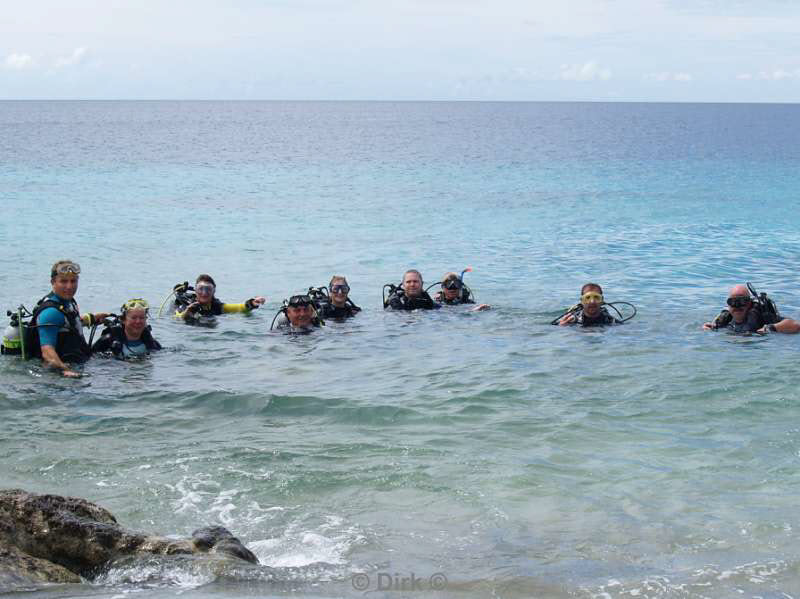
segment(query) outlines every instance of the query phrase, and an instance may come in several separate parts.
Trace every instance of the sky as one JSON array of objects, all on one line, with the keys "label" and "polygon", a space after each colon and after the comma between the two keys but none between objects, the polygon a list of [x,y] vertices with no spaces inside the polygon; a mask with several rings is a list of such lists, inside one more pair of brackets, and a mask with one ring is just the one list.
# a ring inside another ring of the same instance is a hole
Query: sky
[{"label": "sky", "polygon": [[0,99],[194,99],[588,101],[771,102],[800,102],[800,3],[793,0],[526,0],[95,0],[0,0]]}]

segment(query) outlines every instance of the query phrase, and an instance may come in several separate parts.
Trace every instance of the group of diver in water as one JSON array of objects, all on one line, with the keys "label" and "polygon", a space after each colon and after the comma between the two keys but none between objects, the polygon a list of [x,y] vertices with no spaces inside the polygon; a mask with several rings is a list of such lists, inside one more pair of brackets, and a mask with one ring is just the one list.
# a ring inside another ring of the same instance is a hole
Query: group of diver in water
[{"label": "group of diver in water", "polygon": [[[81,270],[78,264],[68,259],[55,263],[51,269],[51,291],[39,301],[32,312],[22,306],[8,313],[11,319],[2,339],[2,352],[27,358],[41,358],[44,364],[60,371],[67,377],[81,376],[68,364],[85,362],[93,353],[109,354],[121,359],[143,357],[161,348],[148,323],[150,305],[142,298],[130,299],[121,306],[119,315],[105,312],[80,314],[75,298]],[[326,287],[310,287],[307,293],[292,296],[284,301],[269,328],[304,334],[323,325],[326,319],[341,320],[355,316],[361,309],[349,297],[350,288],[344,276],[334,275]],[[459,274],[449,271],[440,280],[425,288],[422,275],[415,269],[405,271],[400,285],[388,284],[383,287],[383,307],[389,310],[435,310],[448,305],[470,304],[472,312],[490,309],[489,304],[477,304],[471,290],[463,281],[467,268]],[[748,283],[731,288],[726,306],[714,320],[703,324],[703,330],[727,329],[739,334],[800,333],[800,322],[781,317],[775,304],[765,293],[759,293]],[[200,274],[192,287],[187,281],[177,284],[161,305],[158,316],[171,299],[175,318],[194,324],[208,323],[219,315],[230,313],[248,313],[265,304],[265,297],[255,296],[242,303],[226,303],[216,298],[216,283],[210,275]],[[621,324],[636,316],[636,308],[629,302],[605,302],[601,285],[588,283],[581,288],[580,301],[551,322],[552,325],[591,327]],[[624,317],[617,305],[631,307],[632,314]],[[83,326],[92,329],[87,343],[83,331]],[[102,326],[98,340],[94,341],[95,332]],[[428,291],[437,286],[432,297]]]}]

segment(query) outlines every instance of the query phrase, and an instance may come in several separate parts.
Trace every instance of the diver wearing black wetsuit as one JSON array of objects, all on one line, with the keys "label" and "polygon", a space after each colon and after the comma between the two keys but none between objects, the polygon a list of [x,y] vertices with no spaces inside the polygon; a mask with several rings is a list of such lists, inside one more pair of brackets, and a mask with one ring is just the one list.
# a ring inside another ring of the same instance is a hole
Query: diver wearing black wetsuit
[{"label": "diver wearing black wetsuit", "polygon": [[757,294],[751,285],[749,283],[735,285],[730,291],[726,302],[729,309],[723,309],[712,322],[704,324],[703,328],[707,330],[727,329],[739,334],[749,334],[757,332],[766,325],[774,325],[782,320],[775,304],[765,293]]},{"label": "diver wearing black wetsuit", "polygon": [[391,286],[391,293],[384,303],[384,308],[395,310],[410,311],[419,309],[424,310],[438,309],[442,306],[435,302],[423,288],[423,280],[419,271],[411,269],[405,272],[403,278],[401,285],[398,287]]},{"label": "diver wearing black wetsuit", "polygon": [[574,323],[580,326],[586,327],[601,326],[605,326],[617,324],[621,324],[621,321],[610,314],[605,307],[602,307],[597,315],[592,317],[585,313],[584,310],[580,310],[576,316]]}]

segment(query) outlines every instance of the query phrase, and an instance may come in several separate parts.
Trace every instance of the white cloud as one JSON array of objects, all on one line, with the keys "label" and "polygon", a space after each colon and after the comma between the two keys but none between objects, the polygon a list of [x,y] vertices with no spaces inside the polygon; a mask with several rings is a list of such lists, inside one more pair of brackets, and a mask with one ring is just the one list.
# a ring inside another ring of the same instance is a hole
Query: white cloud
[{"label": "white cloud", "polygon": [[682,72],[672,72],[665,71],[661,72],[657,72],[645,74],[643,77],[644,80],[649,81],[664,82],[668,81],[687,82],[692,81],[693,77],[690,73]]},{"label": "white cloud", "polygon": [[757,73],[744,72],[736,75],[736,80],[748,81],[752,80],[767,81],[778,81],[800,79],[800,68],[792,70],[788,70],[781,68],[770,70],[763,70]]},{"label": "white cloud", "polygon": [[64,57],[60,57],[56,60],[55,65],[56,68],[62,68],[76,65],[80,63],[86,55],[87,49],[84,47],[79,47],[74,50],[70,56]]},{"label": "white cloud", "polygon": [[782,68],[778,68],[770,71],[761,71],[756,75],[752,75],[748,73],[736,76],[738,79],[753,78],[760,80],[771,81],[778,81],[790,79],[800,79],[800,69],[796,69],[792,71],[786,70]]},{"label": "white cloud", "polygon": [[561,65],[561,71],[558,78],[563,80],[574,81],[590,81],[601,80],[606,81],[611,79],[612,73],[610,69],[600,67],[595,61],[590,61],[583,64],[567,64]]},{"label": "white cloud", "polygon": [[34,66],[34,58],[28,54],[12,53],[4,60],[2,64],[6,69],[15,70],[23,70]]}]

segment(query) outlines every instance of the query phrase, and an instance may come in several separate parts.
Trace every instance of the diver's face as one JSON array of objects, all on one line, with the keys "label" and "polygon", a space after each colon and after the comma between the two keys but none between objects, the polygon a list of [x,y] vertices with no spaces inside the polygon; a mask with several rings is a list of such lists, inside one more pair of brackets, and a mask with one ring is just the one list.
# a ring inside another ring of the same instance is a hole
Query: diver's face
[{"label": "diver's face", "polygon": [[330,286],[330,295],[332,304],[339,307],[344,306],[348,297],[349,291],[349,287],[344,280],[335,280]]},{"label": "diver's face", "polygon": [[313,315],[311,305],[302,305],[300,306],[290,306],[286,308],[287,317],[292,326],[299,327],[307,327],[311,325],[312,317]]},{"label": "diver's face", "polygon": [[215,290],[215,286],[211,284],[206,281],[201,281],[195,285],[195,290],[198,302],[202,304],[209,304],[212,300]]},{"label": "diver's face", "polygon": [[79,278],[77,275],[67,274],[63,275],[59,274],[51,280],[53,292],[61,298],[67,300],[73,299],[77,291]]},{"label": "diver's face", "polygon": [[734,321],[738,324],[743,323],[746,319],[748,313],[752,306],[752,301],[750,297],[740,296],[730,296],[727,301],[729,310]]},{"label": "diver's face", "polygon": [[406,295],[410,297],[415,297],[421,295],[422,289],[422,281],[419,275],[415,273],[407,273],[404,277],[402,285]]},{"label": "diver's face", "polygon": [[460,294],[461,289],[449,289],[444,286],[443,291],[444,298],[449,301],[452,301],[458,298]]},{"label": "diver's face", "polygon": [[147,324],[147,314],[145,309],[134,309],[127,311],[124,317],[124,328],[127,339],[138,339],[141,335]]},{"label": "diver's face", "polygon": [[583,310],[586,315],[590,317],[595,317],[600,313],[603,302],[603,297],[601,293],[594,289],[589,289],[581,296],[581,303],[583,306]]}]

